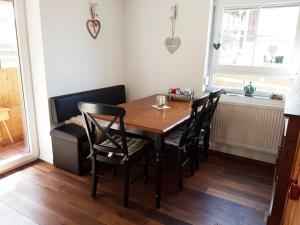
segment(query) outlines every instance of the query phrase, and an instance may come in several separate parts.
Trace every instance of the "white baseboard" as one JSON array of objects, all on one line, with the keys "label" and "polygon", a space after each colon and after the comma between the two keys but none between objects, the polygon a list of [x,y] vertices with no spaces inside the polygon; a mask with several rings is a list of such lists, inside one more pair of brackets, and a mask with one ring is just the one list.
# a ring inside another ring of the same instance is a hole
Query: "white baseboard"
[{"label": "white baseboard", "polygon": [[210,149],[221,152],[225,153],[242,157],[256,160],[269,163],[275,164],[277,156],[273,154],[265,153],[247,149],[235,146],[232,146],[224,144],[218,143],[211,141],[210,144]]}]

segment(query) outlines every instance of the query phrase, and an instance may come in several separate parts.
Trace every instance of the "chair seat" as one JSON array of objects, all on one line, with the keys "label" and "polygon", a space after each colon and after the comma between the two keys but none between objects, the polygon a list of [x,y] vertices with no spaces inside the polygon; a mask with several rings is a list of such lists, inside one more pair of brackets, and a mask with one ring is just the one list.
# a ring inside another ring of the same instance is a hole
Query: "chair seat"
[{"label": "chair seat", "polygon": [[[149,143],[146,140],[138,138],[127,137],[127,139],[128,155],[130,156],[137,152],[147,145]],[[116,147],[110,140],[106,140],[99,145],[112,148],[116,148]],[[122,146],[122,139],[120,135],[114,135],[112,138],[113,140],[121,146]],[[116,153],[116,155],[120,156],[124,156],[124,154],[120,153]]]},{"label": "chair seat", "polygon": [[179,143],[183,133],[183,130],[181,129],[177,129],[171,133],[167,136],[165,138],[165,144],[166,144],[177,147],[179,146]]},{"label": "chair seat", "polygon": [[[178,147],[179,145],[180,140],[184,131],[184,126],[182,126],[180,127],[168,135],[165,139],[165,143],[172,146]],[[203,136],[205,131],[202,128],[199,136],[199,143],[203,144]]]}]

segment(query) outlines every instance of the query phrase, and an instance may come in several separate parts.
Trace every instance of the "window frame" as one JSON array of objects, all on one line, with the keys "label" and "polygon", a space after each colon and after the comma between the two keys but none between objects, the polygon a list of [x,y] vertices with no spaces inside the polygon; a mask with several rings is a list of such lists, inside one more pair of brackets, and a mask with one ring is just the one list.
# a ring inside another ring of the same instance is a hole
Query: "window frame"
[{"label": "window frame", "polygon": [[[206,89],[209,90],[214,89],[213,83],[215,75],[213,74],[217,73],[230,74],[238,76],[253,76],[274,77],[292,79],[298,76],[300,71],[300,68],[298,68],[297,64],[300,60],[300,9],[299,12],[295,41],[294,45],[295,47],[292,53],[292,61],[291,63],[292,67],[288,69],[284,68],[272,67],[246,66],[236,65],[222,65],[218,64],[220,51],[215,50],[212,45],[214,42],[218,41],[221,35],[222,31],[222,21],[225,10],[240,9],[258,8],[277,7],[300,6],[300,1],[298,0],[227,0],[215,0],[214,3],[212,30],[210,49],[210,56],[208,70],[209,74],[207,76]],[[225,88],[228,92],[236,94],[242,94],[244,90],[238,89]],[[257,91],[254,95],[261,96],[270,96],[270,93]]]}]

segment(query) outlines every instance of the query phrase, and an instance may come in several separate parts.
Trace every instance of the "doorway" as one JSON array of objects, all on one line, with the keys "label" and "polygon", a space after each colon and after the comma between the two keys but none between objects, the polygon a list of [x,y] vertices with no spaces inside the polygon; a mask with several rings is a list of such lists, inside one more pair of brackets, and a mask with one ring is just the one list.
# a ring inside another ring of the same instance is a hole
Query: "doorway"
[{"label": "doorway", "polygon": [[13,0],[0,0],[0,173],[16,167],[34,159],[37,157],[37,144],[32,142],[37,142],[35,132],[35,122],[28,119],[34,117],[34,109],[29,101],[33,101],[31,84],[30,73],[28,69],[29,59],[23,56],[29,55],[23,50],[27,49],[26,34],[23,23],[27,20],[22,19],[25,9],[23,1],[17,1],[18,8]]}]

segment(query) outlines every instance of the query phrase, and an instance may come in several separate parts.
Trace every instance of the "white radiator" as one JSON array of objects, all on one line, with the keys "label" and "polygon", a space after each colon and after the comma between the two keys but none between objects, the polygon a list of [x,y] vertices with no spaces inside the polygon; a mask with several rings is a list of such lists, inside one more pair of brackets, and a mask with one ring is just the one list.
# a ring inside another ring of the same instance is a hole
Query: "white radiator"
[{"label": "white radiator", "polygon": [[[281,141],[284,123],[284,117],[283,112],[284,104],[285,103],[273,100],[254,100],[259,102],[253,103],[253,99],[245,97],[236,97],[230,96],[220,101],[212,121],[211,137],[211,141],[218,144],[219,147],[224,145],[241,148],[245,150],[276,155]],[[235,101],[234,100],[239,98],[243,100]],[[260,159],[264,161],[271,161],[269,160]],[[233,98],[233,100],[228,101],[228,99]]]}]

